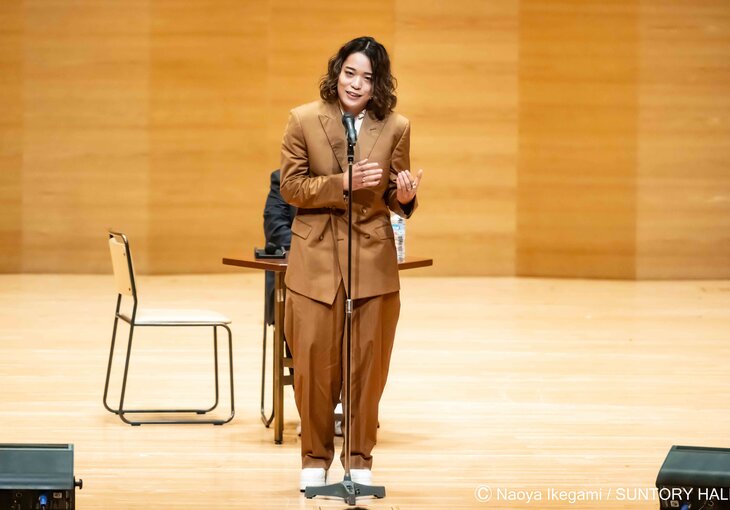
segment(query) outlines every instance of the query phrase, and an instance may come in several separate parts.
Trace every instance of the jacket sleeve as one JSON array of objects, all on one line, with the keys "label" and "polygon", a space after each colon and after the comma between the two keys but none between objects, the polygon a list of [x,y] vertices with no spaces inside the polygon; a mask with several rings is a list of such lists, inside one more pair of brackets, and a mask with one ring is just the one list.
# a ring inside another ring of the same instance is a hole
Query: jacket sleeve
[{"label": "jacket sleeve", "polygon": [[389,184],[385,198],[390,210],[404,218],[409,218],[413,213],[417,207],[417,196],[408,204],[401,204],[397,199],[397,173],[404,170],[410,170],[410,123],[406,118],[404,129],[393,151],[391,159],[391,167],[389,173]]},{"label": "jacket sleeve", "polygon": [[344,209],[346,205],[343,192],[342,174],[311,176],[307,144],[301,121],[294,109],[290,114],[288,123],[282,144],[281,159],[281,195],[289,203],[299,208],[319,208],[328,207]]}]

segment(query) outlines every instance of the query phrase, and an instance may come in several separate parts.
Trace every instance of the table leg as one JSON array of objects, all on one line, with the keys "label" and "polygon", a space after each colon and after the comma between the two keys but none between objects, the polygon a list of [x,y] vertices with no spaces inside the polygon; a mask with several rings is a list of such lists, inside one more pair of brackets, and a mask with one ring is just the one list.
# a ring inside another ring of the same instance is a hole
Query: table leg
[{"label": "table leg", "polygon": [[283,439],[283,425],[284,421],[283,412],[284,361],[284,309],[285,295],[284,272],[275,272],[275,315],[273,365],[273,375],[274,393],[273,397],[274,415],[274,439],[276,444],[281,444]]}]

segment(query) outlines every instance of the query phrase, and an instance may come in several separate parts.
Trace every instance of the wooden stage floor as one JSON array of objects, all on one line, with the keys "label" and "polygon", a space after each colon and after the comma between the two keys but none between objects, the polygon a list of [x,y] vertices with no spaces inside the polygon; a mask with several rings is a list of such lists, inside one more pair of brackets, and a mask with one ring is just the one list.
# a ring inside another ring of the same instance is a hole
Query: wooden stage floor
[{"label": "wooden stage floor", "polygon": [[[658,509],[658,496],[652,489],[660,466],[671,444],[730,447],[730,281],[638,282],[496,278],[403,277],[402,312],[388,387],[381,405],[379,444],[375,452],[374,479],[388,488],[385,500],[358,499],[359,506],[376,509],[508,509],[547,508]],[[287,387],[284,445],[273,445],[273,432],[263,427],[259,415],[263,276],[244,274],[140,277],[142,306],[202,307],[222,311],[233,319],[237,418],[226,426],[127,426],[104,410],[101,403],[115,300],[111,275],[0,275],[0,442],[76,444],[75,476],[84,479],[84,489],[77,492],[78,509],[345,508],[341,501],[307,500],[297,491],[299,468],[298,422],[291,389]],[[210,343],[201,331],[177,335],[155,329],[139,332],[129,402],[168,401],[174,389],[184,402],[205,401],[212,390]],[[112,395],[119,391],[120,371],[115,369]]]}]

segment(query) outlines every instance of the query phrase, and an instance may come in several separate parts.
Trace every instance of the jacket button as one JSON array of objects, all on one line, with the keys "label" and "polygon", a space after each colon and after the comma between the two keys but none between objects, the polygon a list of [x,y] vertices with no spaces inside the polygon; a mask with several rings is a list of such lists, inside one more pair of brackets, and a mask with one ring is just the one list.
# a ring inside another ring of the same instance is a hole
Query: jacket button
[{"label": "jacket button", "polygon": [[367,239],[370,239],[371,235],[370,237],[370,234],[366,234],[363,236]]},{"label": "jacket button", "polygon": [[367,213],[367,208],[362,208],[361,211],[363,214]]},{"label": "jacket button", "polygon": [[321,242],[324,238],[324,236],[322,235],[321,236],[320,234],[319,239]]}]

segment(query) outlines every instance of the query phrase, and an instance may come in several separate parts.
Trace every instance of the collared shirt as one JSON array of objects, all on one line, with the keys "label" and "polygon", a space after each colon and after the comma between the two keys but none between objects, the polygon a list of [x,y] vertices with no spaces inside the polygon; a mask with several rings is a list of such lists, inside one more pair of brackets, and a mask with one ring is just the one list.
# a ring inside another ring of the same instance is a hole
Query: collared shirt
[{"label": "collared shirt", "polygon": [[364,110],[356,117],[355,122],[355,127],[359,137],[359,135],[360,129],[362,125],[366,112],[366,110]]}]

